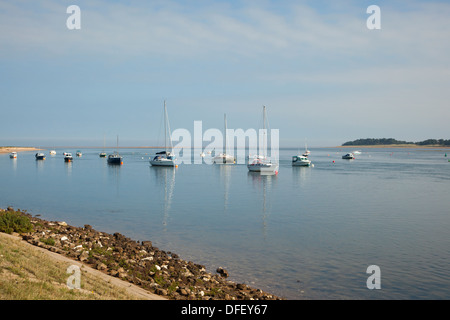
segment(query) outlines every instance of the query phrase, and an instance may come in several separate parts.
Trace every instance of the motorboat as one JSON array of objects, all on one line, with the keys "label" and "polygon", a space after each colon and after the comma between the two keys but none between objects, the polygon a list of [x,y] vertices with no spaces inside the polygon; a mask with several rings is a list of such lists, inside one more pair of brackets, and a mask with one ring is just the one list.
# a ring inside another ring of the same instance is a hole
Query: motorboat
[{"label": "motorboat", "polygon": [[82,155],[82,153],[79,149],[77,152],[76,150],[76,155],[77,157],[81,157]]},{"label": "motorboat", "polygon": [[107,156],[106,152],[103,152],[99,154],[99,157],[102,158],[106,158]]},{"label": "motorboat", "polygon": [[348,153],[344,155],[343,154],[342,159],[355,159],[355,157],[353,153]]},{"label": "motorboat", "polygon": [[71,162],[73,161],[73,157],[71,153],[64,153],[64,161],[67,162]]},{"label": "motorboat", "polygon": [[292,156],[292,166],[310,166],[312,165],[311,160],[309,160],[306,156],[302,155]]},{"label": "motorboat", "polygon": [[56,151],[54,150],[52,150],[48,153],[51,155],[56,155]]},{"label": "motorboat", "polygon": [[10,158],[13,159],[17,158],[17,152],[11,152],[10,154]]},{"label": "motorboat", "polygon": [[35,156],[36,160],[45,160],[45,154],[43,153],[36,153]]}]

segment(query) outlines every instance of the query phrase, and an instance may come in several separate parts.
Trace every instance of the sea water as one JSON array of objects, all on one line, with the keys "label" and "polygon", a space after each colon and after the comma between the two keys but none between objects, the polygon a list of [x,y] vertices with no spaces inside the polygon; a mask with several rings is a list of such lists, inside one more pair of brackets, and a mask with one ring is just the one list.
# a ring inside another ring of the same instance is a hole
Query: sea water
[{"label": "sea water", "polygon": [[[181,164],[178,168],[151,167],[148,160],[155,152],[151,149],[119,149],[125,163],[120,166],[109,166],[105,158],[99,158],[100,149],[84,149],[82,157],[74,157],[73,163],[65,163],[62,153],[76,150],[59,149],[53,157],[46,152],[46,161],[36,161],[33,152],[20,152],[17,159],[10,159],[8,154],[0,155],[0,207],[12,206],[49,220],[65,221],[74,226],[92,225],[97,230],[110,233],[119,232],[135,240],[149,240],[160,249],[177,253],[181,258],[205,265],[211,273],[220,265],[230,273],[230,280],[250,285],[289,299],[450,299],[450,165],[443,150],[363,148],[354,160],[343,160],[342,155],[353,150],[333,148],[312,148],[310,158],[315,167],[291,167],[291,157],[297,154],[298,149],[280,149],[280,172],[274,176],[248,172],[246,165]],[[367,267],[378,265],[380,289],[369,289]]]}]

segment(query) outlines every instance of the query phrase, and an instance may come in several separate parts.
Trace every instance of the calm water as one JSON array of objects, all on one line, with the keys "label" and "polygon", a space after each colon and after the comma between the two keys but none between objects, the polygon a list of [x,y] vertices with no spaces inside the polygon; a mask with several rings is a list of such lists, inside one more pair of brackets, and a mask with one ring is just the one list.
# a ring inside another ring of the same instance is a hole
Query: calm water
[{"label": "calm water", "polygon": [[[291,299],[450,299],[450,164],[444,155],[446,151],[406,149],[362,149],[363,153],[354,160],[344,160],[340,157],[349,150],[329,149],[310,149],[314,168],[292,168],[289,161],[297,150],[280,150],[280,170],[277,176],[264,176],[249,173],[245,165],[181,165],[176,169],[150,167],[148,149],[122,149],[124,166],[110,166],[97,155],[102,150],[84,149],[82,157],[69,164],[64,162],[62,152],[67,151],[75,154],[75,150],[58,150],[55,156],[47,155],[46,161],[34,161],[34,153],[20,153],[17,160],[10,159],[8,154],[0,155],[0,207],[11,206],[27,210],[33,214],[41,214],[44,219],[63,221],[78,226],[89,224],[98,230],[111,233],[120,232],[135,240],[150,240],[161,249],[178,253],[182,258],[203,264],[212,272],[220,265],[229,271],[231,280],[246,283]],[[368,265],[378,265],[381,270],[381,290],[369,290],[366,286]]]}]

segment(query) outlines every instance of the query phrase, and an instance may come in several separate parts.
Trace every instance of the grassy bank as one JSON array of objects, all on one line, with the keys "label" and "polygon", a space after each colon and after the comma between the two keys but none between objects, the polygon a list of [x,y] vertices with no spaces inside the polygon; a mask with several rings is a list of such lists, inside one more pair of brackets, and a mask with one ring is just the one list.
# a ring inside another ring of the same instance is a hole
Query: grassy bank
[{"label": "grassy bank", "polygon": [[[125,282],[117,284],[118,279],[101,274],[90,268],[65,257],[34,246],[24,241],[20,237],[9,234],[18,231],[27,231],[30,227],[29,221],[13,212],[3,211],[0,215],[0,300],[122,300],[151,299],[151,295],[147,296],[141,292],[136,293],[130,290],[130,284]],[[76,264],[80,269],[80,289],[70,289],[67,283],[73,273],[67,273],[68,267]]]}]

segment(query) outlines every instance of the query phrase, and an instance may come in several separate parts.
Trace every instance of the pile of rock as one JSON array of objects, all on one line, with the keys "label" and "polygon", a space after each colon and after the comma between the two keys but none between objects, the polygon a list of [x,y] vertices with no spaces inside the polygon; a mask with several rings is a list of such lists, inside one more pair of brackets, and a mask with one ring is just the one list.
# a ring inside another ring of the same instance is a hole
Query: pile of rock
[{"label": "pile of rock", "polygon": [[187,299],[198,300],[214,299],[229,300],[276,300],[280,298],[259,289],[252,288],[244,284],[237,284],[226,279],[229,275],[226,269],[217,268],[217,274],[208,273],[204,266],[180,259],[178,255],[173,253],[164,251],[152,246],[151,241],[138,242],[130,239],[119,233],[109,234],[94,230],[91,226],[77,227],[71,226],[64,222],[53,222],[40,219],[27,214],[34,225],[34,232],[22,235],[23,239],[34,245],[68,256],[88,264],[106,273],[138,285],[156,294],[172,299],[183,300]]}]

